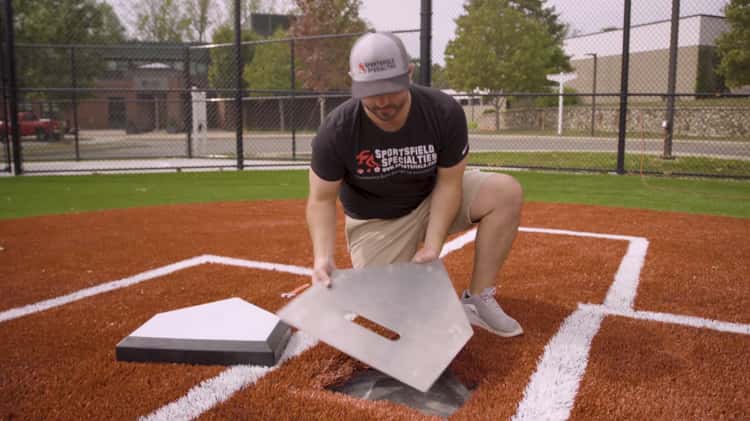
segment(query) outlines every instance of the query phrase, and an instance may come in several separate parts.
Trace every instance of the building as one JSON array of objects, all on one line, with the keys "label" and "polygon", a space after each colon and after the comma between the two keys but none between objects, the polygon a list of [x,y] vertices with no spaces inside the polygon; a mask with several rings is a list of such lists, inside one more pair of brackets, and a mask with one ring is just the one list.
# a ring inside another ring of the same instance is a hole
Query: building
[{"label": "building", "polygon": [[[731,28],[723,16],[693,15],[680,18],[679,27],[676,93],[714,92],[722,90],[722,86],[715,73],[718,62],[716,55],[716,38]],[[594,61],[596,56],[596,92],[616,94],[620,92],[621,54],[623,42],[623,29],[608,31],[572,37],[564,40],[564,51],[568,55],[577,75],[576,79],[565,84],[580,93],[589,93],[593,91]],[[669,55],[671,20],[631,26],[630,38],[629,92],[633,94],[642,93],[668,93]],[[615,102],[620,100],[617,96],[597,97],[597,102]],[[589,102],[591,98],[583,97],[583,102]]]}]

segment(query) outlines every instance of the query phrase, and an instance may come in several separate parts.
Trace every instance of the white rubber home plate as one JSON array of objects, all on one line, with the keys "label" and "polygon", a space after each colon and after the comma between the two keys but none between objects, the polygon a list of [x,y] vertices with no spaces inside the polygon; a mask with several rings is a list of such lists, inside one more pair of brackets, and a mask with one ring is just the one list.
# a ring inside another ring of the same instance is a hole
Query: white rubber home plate
[{"label": "white rubber home plate", "polygon": [[[437,261],[429,264],[404,263],[375,268],[342,270],[334,272],[332,289],[316,283],[277,313],[283,321],[388,375],[423,392],[427,391],[471,337],[473,332],[442,262]],[[351,321],[354,315],[359,315],[393,331],[400,336],[396,341],[388,339]]]},{"label": "white rubber home plate", "polygon": [[274,314],[239,298],[232,298],[157,314],[121,341],[116,347],[116,360],[121,361],[189,363],[196,364],[248,364],[270,366],[276,364],[290,337],[291,329]]}]

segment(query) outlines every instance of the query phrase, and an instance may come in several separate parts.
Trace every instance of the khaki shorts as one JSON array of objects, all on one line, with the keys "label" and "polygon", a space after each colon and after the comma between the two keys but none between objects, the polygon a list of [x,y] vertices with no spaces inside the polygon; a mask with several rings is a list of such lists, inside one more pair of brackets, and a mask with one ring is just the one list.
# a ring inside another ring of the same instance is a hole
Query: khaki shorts
[{"label": "khaki shorts", "polygon": [[[393,263],[410,261],[416,252],[420,244],[424,240],[429,217],[431,196],[428,196],[416,209],[404,216],[392,219],[356,219],[345,216],[345,233],[353,267],[358,268],[372,266],[381,266]],[[456,217],[449,229],[449,235],[467,229],[474,224],[470,219],[470,207],[479,191],[481,184],[491,174],[474,170],[464,172],[462,201]]]}]

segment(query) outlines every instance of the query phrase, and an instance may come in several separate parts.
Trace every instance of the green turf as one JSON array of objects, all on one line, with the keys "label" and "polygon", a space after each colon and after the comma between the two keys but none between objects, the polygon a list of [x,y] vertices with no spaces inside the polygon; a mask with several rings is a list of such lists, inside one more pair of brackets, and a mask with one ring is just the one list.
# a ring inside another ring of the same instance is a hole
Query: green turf
[{"label": "green turf", "polygon": [[[516,167],[525,167],[596,170],[614,171],[617,167],[617,154],[613,153],[583,152],[473,152],[470,157],[470,164],[480,165]],[[665,160],[656,155],[642,155],[634,153],[625,154],[624,166],[628,172],[639,173],[642,167],[645,173],[675,174],[746,177],[750,176],[750,161],[704,157],[680,156],[670,160]]]},{"label": "green turf", "polygon": [[[268,199],[305,198],[307,191],[307,171],[245,171],[241,172],[211,172],[113,175],[0,177],[0,218],[4,219],[38,215],[78,212],[114,208],[139,207],[166,204]],[[699,179],[683,179],[650,177],[603,175],[530,172],[511,172],[523,185],[527,201],[587,204],[734,216],[739,217],[750,217],[750,181]]]},{"label": "green turf", "polygon": [[35,215],[54,214],[116,208],[136,207],[165,204],[244,200],[300,198],[307,194],[307,174],[303,171],[259,171],[233,172],[207,172],[107,175],[8,177],[0,179],[0,218],[11,218]]}]

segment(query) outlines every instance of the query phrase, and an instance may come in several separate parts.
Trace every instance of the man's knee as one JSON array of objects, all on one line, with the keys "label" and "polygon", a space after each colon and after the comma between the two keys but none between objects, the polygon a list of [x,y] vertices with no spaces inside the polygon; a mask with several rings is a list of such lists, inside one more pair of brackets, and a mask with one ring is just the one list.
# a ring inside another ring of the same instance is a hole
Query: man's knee
[{"label": "man's knee", "polygon": [[489,195],[493,200],[494,207],[504,209],[511,211],[519,211],[523,203],[523,189],[519,182],[514,178],[508,175],[502,174],[494,174],[484,182],[490,185],[485,186],[489,189]]},{"label": "man's knee", "polygon": [[471,207],[471,215],[472,221],[478,221],[488,214],[509,214],[514,217],[519,217],[523,199],[523,191],[521,186],[513,177],[503,174],[499,174],[493,173],[483,181],[479,192]]}]

